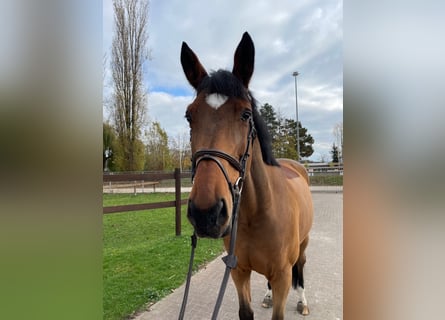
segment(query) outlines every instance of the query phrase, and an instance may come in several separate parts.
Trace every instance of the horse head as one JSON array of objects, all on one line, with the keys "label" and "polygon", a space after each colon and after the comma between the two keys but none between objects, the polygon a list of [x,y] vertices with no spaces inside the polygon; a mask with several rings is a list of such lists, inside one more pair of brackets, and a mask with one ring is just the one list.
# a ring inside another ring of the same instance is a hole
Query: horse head
[{"label": "horse head", "polygon": [[252,99],[248,90],[248,85],[254,69],[254,45],[247,31],[243,36],[235,52],[232,72],[221,70],[208,74],[193,51],[183,42],[181,52],[181,62],[186,78],[196,91],[196,98],[187,108],[185,116],[190,126],[191,138],[193,186],[189,198],[187,215],[198,236],[216,238],[224,237],[230,233],[234,193],[234,189],[250,166],[249,150],[255,130],[252,118],[254,113]]}]

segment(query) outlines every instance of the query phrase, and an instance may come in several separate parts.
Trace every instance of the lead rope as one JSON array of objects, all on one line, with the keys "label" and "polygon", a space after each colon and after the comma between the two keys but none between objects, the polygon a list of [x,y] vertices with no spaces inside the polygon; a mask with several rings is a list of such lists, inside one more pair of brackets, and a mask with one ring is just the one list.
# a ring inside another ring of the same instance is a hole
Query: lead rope
[{"label": "lead rope", "polygon": [[[216,320],[224,295],[227,285],[231,269],[234,269],[237,265],[237,258],[234,254],[234,250],[237,236],[238,214],[241,194],[243,186],[247,159],[249,156],[249,149],[252,141],[256,136],[256,130],[255,130],[252,118],[250,118],[250,129],[248,137],[246,150],[241,160],[240,167],[239,166],[241,175],[232,187],[225,169],[217,159],[205,153],[215,154],[217,151],[217,156],[221,157],[222,153],[215,150],[203,150],[204,157],[215,161],[221,169],[227,180],[233,196],[232,223],[229,251],[227,256],[221,258],[226,265],[225,271],[220,289],[211,319]],[[191,279],[194,256],[194,252],[197,244],[197,237],[195,231],[191,237],[191,245],[192,247],[185,289],[180,312],[178,320],[183,320],[188,297],[188,295]],[[196,161],[192,161],[192,166],[196,168],[197,164]],[[229,158],[224,155],[224,159],[229,160]],[[234,161],[228,161],[233,165]],[[192,172],[192,181],[194,174]],[[234,167],[238,169],[238,165]],[[192,169],[193,172],[196,170]]]},{"label": "lead rope", "polygon": [[194,254],[197,243],[197,237],[195,231],[191,237],[191,248],[192,246],[191,252],[188,271],[185,290],[184,293],[183,300],[179,316],[178,320],[182,320],[184,318],[185,310],[188,297],[188,295],[191,279],[193,263],[194,258]]},{"label": "lead rope", "polygon": [[219,310],[221,306],[224,295],[228,281],[231,269],[234,269],[237,265],[237,258],[234,254],[234,249],[236,241],[238,220],[239,201],[242,189],[243,179],[240,177],[235,184],[234,189],[234,203],[232,225],[230,244],[228,255],[222,258],[226,266],[225,272],[223,278],[218,296],[211,319],[216,320]]},{"label": "lead rope", "polygon": [[[234,185],[234,202],[230,243],[228,255],[222,258],[223,262],[227,265],[225,271],[218,296],[212,316],[212,320],[216,320],[224,295],[227,285],[231,269],[235,268],[237,264],[237,257],[233,254],[236,241],[238,219],[239,201],[242,189],[243,180],[240,177]],[[197,245],[197,237],[195,232],[191,237],[191,252],[187,277],[183,299],[178,320],[183,320],[188,297],[191,279],[194,256],[195,249]]]}]

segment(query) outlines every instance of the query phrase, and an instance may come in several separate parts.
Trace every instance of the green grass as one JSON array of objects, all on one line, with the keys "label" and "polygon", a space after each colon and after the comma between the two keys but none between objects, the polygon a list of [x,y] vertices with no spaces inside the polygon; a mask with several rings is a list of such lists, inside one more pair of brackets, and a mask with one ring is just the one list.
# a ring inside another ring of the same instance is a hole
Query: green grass
[{"label": "green grass", "polygon": [[337,175],[318,175],[314,176],[310,176],[310,185],[315,186],[339,186],[343,185],[343,176]]},{"label": "green grass", "polygon": [[[157,209],[155,210],[108,214],[103,216],[103,318],[107,320],[125,319],[133,313],[142,310],[149,303],[155,302],[167,295],[175,288],[179,287],[185,280],[188,266],[190,251],[190,236],[193,230],[185,216],[186,206],[182,206],[182,236],[175,236],[175,219],[174,208]],[[103,206],[174,200],[174,194],[157,194],[103,194]],[[195,269],[212,260],[223,251],[222,240],[199,239],[197,248],[195,252]]]}]

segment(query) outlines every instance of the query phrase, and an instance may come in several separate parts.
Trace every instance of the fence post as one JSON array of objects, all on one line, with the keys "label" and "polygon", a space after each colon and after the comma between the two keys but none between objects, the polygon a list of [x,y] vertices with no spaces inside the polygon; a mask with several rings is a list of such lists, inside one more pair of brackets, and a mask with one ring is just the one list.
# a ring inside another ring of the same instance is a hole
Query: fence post
[{"label": "fence post", "polygon": [[176,236],[180,236],[181,234],[181,173],[179,168],[175,168],[174,174],[175,182],[175,222]]}]

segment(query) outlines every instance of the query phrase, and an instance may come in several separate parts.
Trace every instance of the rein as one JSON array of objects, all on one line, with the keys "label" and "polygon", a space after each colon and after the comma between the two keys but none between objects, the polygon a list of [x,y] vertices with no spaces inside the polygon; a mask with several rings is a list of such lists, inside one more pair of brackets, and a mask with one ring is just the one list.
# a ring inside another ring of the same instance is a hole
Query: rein
[{"label": "rein", "polygon": [[[232,212],[231,228],[230,243],[228,255],[221,258],[226,265],[226,267],[223,278],[211,319],[216,320],[225,292],[229,277],[230,271],[237,266],[237,258],[234,254],[234,250],[236,241],[238,220],[238,216],[241,194],[243,187],[248,156],[250,156],[249,151],[251,145],[256,136],[256,133],[252,117],[249,118],[250,129],[247,138],[247,146],[243,155],[239,161],[232,156],[222,151],[214,149],[206,149],[198,150],[192,157],[192,182],[193,182],[197,167],[201,161],[207,160],[214,161],[218,166],[222,172],[227,182],[232,195],[232,201],[233,205]],[[191,280],[194,253],[197,243],[197,237],[195,231],[191,237],[191,253],[185,289],[183,299],[179,316],[179,320],[183,319],[187,302],[189,289]],[[225,160],[239,172],[239,176],[234,184],[230,181],[227,171],[219,159]]]}]

